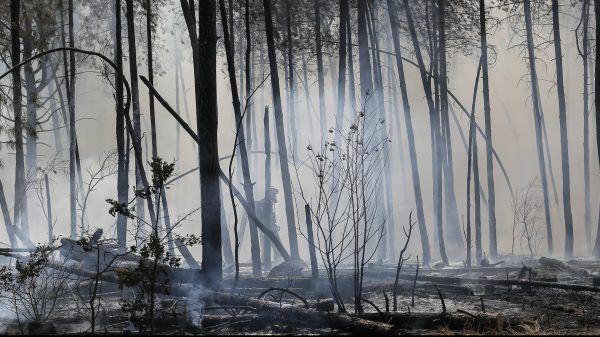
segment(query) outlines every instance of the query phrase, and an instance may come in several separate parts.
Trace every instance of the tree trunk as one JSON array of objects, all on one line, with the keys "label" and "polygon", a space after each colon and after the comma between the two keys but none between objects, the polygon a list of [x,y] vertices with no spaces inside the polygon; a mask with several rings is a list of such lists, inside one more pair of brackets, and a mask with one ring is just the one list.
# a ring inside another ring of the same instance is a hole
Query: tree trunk
[{"label": "tree trunk", "polygon": [[[594,53],[595,66],[594,73],[594,89],[600,88],[600,46],[596,42]],[[596,137],[598,156],[600,163],[600,108],[598,104],[595,104],[596,133]],[[598,230],[597,231],[594,249],[594,256],[600,256],[600,206],[599,208]],[[600,22],[600,0],[594,0],[594,15],[596,22]],[[600,90],[594,90],[594,96],[595,102],[600,102]],[[600,30],[596,28],[595,39],[596,41],[600,41]]]},{"label": "tree trunk", "polygon": [[[264,140],[265,162],[264,170],[265,174],[265,178],[264,182],[265,186],[264,199],[264,219],[265,223],[269,228],[273,228],[272,223],[274,220],[272,216],[273,204],[270,197],[271,185],[271,149],[270,134],[269,111],[268,107],[265,108],[263,123],[264,129]],[[264,233],[262,235],[263,248],[262,253],[262,260],[267,271],[271,269],[271,243]]]},{"label": "tree trunk", "polygon": [[[290,243],[290,252],[293,259],[300,259],[296,231],[295,219],[290,176],[288,161],[285,132],[283,124],[283,113],[281,103],[279,80],[273,33],[273,24],[271,4],[271,0],[263,0],[263,4],[265,12],[265,22],[269,62],[271,74],[272,93],[274,102],[275,123],[277,135],[280,164],[284,193],[287,221],[288,232]],[[317,33],[317,44],[320,45],[320,33]]]},{"label": "tree trunk", "polygon": [[[119,74],[123,72],[122,40],[121,36],[122,32],[121,15],[121,1],[116,0],[114,9],[115,21],[115,63],[117,67],[117,74],[115,74],[116,104],[116,109],[117,113],[116,120],[116,133],[118,161],[117,184],[117,189],[118,201],[127,205],[128,201],[129,179],[128,174],[129,172],[126,158],[128,150],[125,140],[125,126],[124,113],[123,83],[119,79]],[[127,243],[127,217],[120,214],[117,217],[117,242],[121,248],[125,248]]]},{"label": "tree trunk", "polygon": [[558,0],[552,0],[552,9],[555,58],[557,75],[557,90],[559,105],[559,116],[561,147],[562,168],[563,200],[565,227],[565,258],[573,258],[573,246],[574,242],[573,231],[573,224],[570,191],[570,175],[568,141],[566,114],[566,108],[564,84],[560,30],[559,13]]},{"label": "tree trunk", "polygon": [[531,13],[530,0],[524,0],[524,10],[527,35],[527,39],[528,59],[530,71],[530,78],[532,90],[533,104],[533,110],[535,125],[535,132],[539,167],[542,186],[545,210],[545,215],[547,235],[548,249],[550,255],[553,251],[553,246],[551,222],[548,195],[548,189],[543,147],[540,106],[541,102],[539,96],[537,72],[535,62],[535,51],[533,39],[533,33]]},{"label": "tree trunk", "polygon": [[322,146],[324,139],[327,134],[327,119],[325,99],[324,77],[323,72],[322,40],[321,33],[321,9],[320,0],[313,0],[314,10],[315,16],[314,20],[316,51],[317,65],[318,87],[319,94],[320,130],[319,138]]},{"label": "tree trunk", "polygon": [[47,206],[47,213],[48,235],[48,244],[51,245],[53,244],[53,222],[52,211],[51,200],[49,182],[47,172],[44,176],[45,187]]},{"label": "tree trunk", "polygon": [[[440,139],[439,130],[439,122],[435,116],[436,115],[432,92],[427,78],[428,74],[423,61],[412,13],[408,0],[403,0],[404,7],[406,14],[407,21],[415,53],[420,71],[421,81],[423,85],[431,119],[434,139],[432,143],[435,152],[435,140]],[[447,265],[448,263],[448,259],[446,255],[443,237],[443,231],[441,221],[441,207],[437,207],[437,224],[438,241],[440,249],[440,254],[442,258],[442,262]],[[441,167],[435,167],[436,177],[438,185],[441,187]],[[441,206],[441,198],[442,194],[438,192],[438,196],[434,196],[439,204]],[[436,156],[438,162],[440,162],[439,153]]]},{"label": "tree trunk", "polygon": [[339,27],[339,46],[338,82],[336,118],[335,122],[336,124],[335,143],[337,146],[341,146],[341,139],[343,124],[345,106],[344,108],[345,100],[346,73],[347,57],[347,47],[346,43],[347,39],[347,25],[349,25],[349,20],[348,15],[349,7],[348,0],[339,0],[339,18],[340,22]]},{"label": "tree trunk", "polygon": [[[136,39],[135,38],[135,25],[133,5],[133,0],[126,0],[126,16],[128,37],[129,57],[129,63],[131,82],[132,108],[133,114],[133,125],[136,139],[141,139],[141,116],[139,98],[138,79]],[[143,226],[143,221],[145,216],[143,199],[139,198],[136,198],[136,206],[137,216],[141,219],[137,221],[139,227]],[[139,190],[143,188],[141,181],[140,170],[136,161],[135,165],[136,189]]]},{"label": "tree trunk", "polygon": [[[146,24],[147,50],[148,56],[147,54],[148,79],[151,84],[154,85],[153,62],[153,56],[152,43],[153,45],[152,34],[153,29],[152,26],[152,9],[151,0],[145,0],[146,14]],[[153,95],[149,93],[149,105],[150,117],[151,129],[152,151],[152,157],[158,157],[157,146],[156,126],[155,117],[155,110],[154,99]]]},{"label": "tree trunk", "polygon": [[[430,247],[424,213],[419,174],[414,134],[412,123],[411,110],[409,101],[402,57],[402,49],[399,36],[399,24],[397,14],[398,8],[393,0],[387,0],[393,45],[395,53],[399,79],[399,84],[402,98],[404,119],[406,127],[410,161],[413,184],[413,190],[417,211],[418,224],[420,233],[423,262],[424,266],[429,266],[430,262]],[[398,136],[401,140],[400,129],[400,118],[398,115]],[[393,88],[395,83],[391,76],[387,81],[393,81]],[[390,69],[390,76],[394,73],[391,67]],[[394,103],[396,97],[394,89]],[[402,171],[404,172],[404,165]],[[403,157],[401,153],[400,157]]]},{"label": "tree trunk", "polygon": [[[492,154],[493,146],[492,139],[491,114],[489,88],[489,72],[487,52],[487,38],[485,4],[485,0],[479,0],[480,27],[481,45],[482,60],[483,80],[483,94],[486,138],[486,151],[487,181],[489,194],[488,201],[489,238],[490,246],[490,257],[497,258],[496,218],[495,211],[495,196],[494,175]],[[480,179],[477,175],[476,180]],[[479,262],[481,257],[476,260]],[[481,255],[479,250],[479,255]]]},{"label": "tree trunk", "polygon": [[287,55],[288,77],[288,88],[289,92],[288,101],[288,120],[292,136],[291,142],[292,154],[294,160],[297,156],[297,148],[298,134],[297,125],[295,117],[295,87],[294,66],[292,37],[291,26],[292,25],[291,21],[290,4],[289,0],[285,0],[286,14],[287,42]]},{"label": "tree trunk", "polygon": [[590,0],[583,0],[582,6],[583,42],[582,51],[577,43],[579,53],[582,58],[583,66],[583,113],[584,123],[583,127],[584,175],[584,218],[585,232],[587,248],[590,249],[592,236],[591,224],[590,173],[590,160],[589,129],[589,42],[589,14]]},{"label": "tree trunk", "polygon": [[15,237],[15,233],[14,226],[11,220],[10,215],[9,209],[7,204],[3,186],[1,179],[0,182],[0,208],[2,212],[3,218],[11,246],[11,248],[16,248],[17,243]]},{"label": "tree trunk", "polygon": [[[239,140],[238,148],[239,146],[243,178],[243,185],[247,202],[253,211],[255,208],[255,203],[253,189],[253,184],[250,175],[248,160],[248,154],[245,141],[244,130],[242,126],[244,116],[242,115],[237,88],[237,84],[235,72],[234,55],[231,47],[232,43],[229,39],[230,36],[228,31],[227,18],[224,0],[219,0],[224,39],[231,90],[232,91],[233,105],[235,116],[237,137]],[[251,250],[253,273],[254,277],[261,277],[262,271],[260,256],[260,250],[258,234],[258,230],[255,223],[251,220],[250,223]]]}]

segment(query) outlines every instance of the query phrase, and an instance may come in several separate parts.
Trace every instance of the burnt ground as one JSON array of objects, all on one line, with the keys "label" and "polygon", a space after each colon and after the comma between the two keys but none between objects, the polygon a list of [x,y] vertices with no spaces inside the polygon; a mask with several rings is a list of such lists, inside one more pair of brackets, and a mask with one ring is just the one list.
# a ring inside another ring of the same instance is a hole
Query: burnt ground
[{"label": "burnt ground", "polygon": [[[462,266],[452,266],[441,269],[420,269],[418,282],[414,288],[414,305],[412,300],[415,265],[404,265],[398,286],[398,312],[412,318],[442,314],[443,310],[440,292],[448,314],[467,319],[463,326],[448,325],[442,318],[419,326],[396,325],[397,333],[413,335],[430,334],[583,334],[600,335],[600,290],[582,291],[544,287],[529,287],[525,285],[490,285],[486,280],[518,280],[536,282],[594,286],[595,275],[600,276],[600,260],[571,260],[558,265],[541,264],[539,258],[505,258],[505,262],[497,266],[466,269]],[[327,319],[320,321],[310,321],[273,311],[268,312],[248,306],[199,301],[192,293],[187,297],[163,295],[159,296],[160,313],[156,321],[156,333],[169,335],[182,334],[188,335],[205,334],[214,335],[259,334],[290,335],[353,334],[353,329],[334,329]],[[281,277],[255,279],[248,276],[251,271],[246,267],[235,291],[231,289],[232,282],[230,275],[226,275],[223,292],[254,298],[271,287],[288,289],[307,300],[312,308],[318,302],[325,302],[331,298],[325,273],[321,270],[321,279],[316,286],[309,277],[310,270]],[[89,313],[82,301],[70,301],[60,307],[49,321],[39,325],[26,323],[18,324],[14,316],[0,317],[0,333],[11,334],[51,333],[55,334],[90,333]],[[120,291],[117,285],[104,282],[102,293],[102,303],[95,333],[107,334],[142,333],[149,328],[141,322],[134,321],[120,309],[121,298],[131,296],[131,289]],[[365,274],[363,297],[371,303],[364,302],[364,316],[381,312],[381,318],[387,315],[387,310],[392,311],[392,293],[395,276],[395,266],[371,264]],[[353,271],[340,269],[339,286],[349,312],[353,314]],[[276,306],[304,306],[303,301],[279,290],[271,290],[263,298]],[[493,317],[500,316],[504,322],[500,329],[475,323],[468,316],[482,314]],[[336,316],[335,310],[324,315]],[[385,322],[393,322],[386,319],[376,319]],[[531,267],[531,272],[522,266]]]}]

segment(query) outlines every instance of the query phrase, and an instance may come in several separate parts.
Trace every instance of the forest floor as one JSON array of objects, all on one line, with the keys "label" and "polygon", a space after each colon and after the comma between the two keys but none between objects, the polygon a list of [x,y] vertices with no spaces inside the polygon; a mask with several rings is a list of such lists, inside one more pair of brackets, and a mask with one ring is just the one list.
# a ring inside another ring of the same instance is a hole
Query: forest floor
[{"label": "forest floor", "polygon": [[[371,264],[366,268],[363,289],[364,313],[354,317],[353,296],[353,270],[347,269],[339,270],[338,286],[351,318],[361,317],[383,326],[393,325],[396,333],[412,335],[435,334],[554,334],[558,335],[579,334],[599,335],[600,327],[600,278],[600,261],[580,259],[562,262],[550,259],[523,257],[504,257],[504,263],[491,267],[465,268],[461,266],[452,266],[441,269],[419,269],[417,283],[413,283],[417,266],[408,264],[401,269],[398,285],[397,312],[393,312],[393,290],[396,273],[395,266]],[[289,290],[306,300],[312,307],[331,298],[325,271],[321,271],[321,277],[316,285],[311,279],[309,270],[287,276],[252,278],[249,267],[244,266],[236,289],[232,290],[232,275],[226,274],[222,293],[252,299],[269,290],[262,298],[273,306],[274,310],[243,305],[201,300],[198,296],[181,297],[163,294],[159,296],[159,314],[156,321],[156,334],[212,335],[261,334],[285,335],[294,334],[309,335],[352,334],[357,332],[352,325],[341,328],[332,322],[340,315],[328,305],[322,306],[320,320],[307,320],[301,316],[290,315],[287,311],[278,312],[278,308],[294,307],[302,313],[304,301],[279,289]],[[79,304],[59,307],[51,320],[42,325],[18,324],[14,316],[0,317],[0,334],[37,334],[42,333],[65,334],[90,332],[90,324],[84,301]],[[131,290],[120,291],[116,284],[105,283],[103,287],[100,313],[96,323],[96,332],[103,334],[141,333],[139,327],[120,307],[121,299],[133,296]],[[569,285],[586,285],[589,289],[568,289]],[[552,284],[567,285],[565,290],[553,288]],[[518,285],[501,283],[519,281]],[[395,321],[400,316],[409,319]],[[83,289],[86,284],[78,284]]]}]

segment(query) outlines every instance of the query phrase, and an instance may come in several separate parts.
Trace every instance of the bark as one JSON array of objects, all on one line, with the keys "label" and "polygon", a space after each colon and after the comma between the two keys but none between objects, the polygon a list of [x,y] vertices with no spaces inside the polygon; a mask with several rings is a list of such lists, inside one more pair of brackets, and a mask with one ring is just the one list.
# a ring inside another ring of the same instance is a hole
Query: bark
[{"label": "bark", "polygon": [[590,160],[589,129],[589,42],[589,14],[590,0],[584,0],[582,6],[582,19],[583,29],[582,33],[583,37],[583,41],[582,49],[579,49],[579,42],[577,45],[583,64],[583,111],[584,123],[583,127],[584,175],[584,221],[587,247],[590,249],[592,236],[591,223],[591,210],[590,187]]},{"label": "bark", "polygon": [[[129,176],[128,163],[126,159],[128,148],[125,141],[125,125],[123,105],[123,83],[119,79],[119,74],[123,73],[122,31],[121,16],[121,1],[115,1],[114,13],[115,17],[115,63],[117,67],[115,76],[116,102],[116,134],[118,162],[117,183],[117,188],[118,202],[128,204]],[[119,213],[117,220],[117,242],[122,248],[126,247],[127,225],[127,218]]]},{"label": "bark", "polygon": [[[264,139],[265,161],[264,171],[265,173],[265,178],[264,182],[265,186],[264,198],[265,202],[264,209],[264,219],[268,227],[273,229],[272,223],[274,219],[272,215],[273,205],[270,198],[268,197],[270,192],[272,182],[271,181],[271,147],[270,134],[269,111],[268,107],[265,108],[263,124],[264,128]],[[271,270],[271,246],[270,242],[264,233],[262,235],[263,248],[262,253],[262,260],[266,269]]]},{"label": "bark", "polygon": [[473,96],[469,126],[469,139],[467,155],[468,155],[467,174],[467,201],[466,205],[467,213],[466,240],[467,247],[466,260],[467,269],[471,267],[471,250],[472,246],[471,229],[471,190],[470,186],[472,169],[473,147],[476,135],[474,131],[476,100],[482,62],[480,60],[478,68],[473,92]]},{"label": "bark", "polygon": [[[153,30],[152,25],[152,7],[151,0],[145,0],[146,14],[146,26],[147,50],[148,56],[147,60],[148,78],[149,82],[153,85],[154,84],[153,63],[153,46],[152,34]],[[149,93],[149,106],[151,129],[152,151],[152,157],[158,157],[157,146],[156,125],[155,116],[155,112],[154,99],[153,95]]]},{"label": "bark", "polygon": [[[37,136],[36,132],[37,126],[37,103],[35,78],[31,62],[23,67],[24,72],[26,95],[26,126],[25,130],[26,150],[25,177],[27,178],[34,174],[36,170],[37,156]],[[24,33],[22,34],[23,44],[23,58],[28,58],[32,56],[33,48],[32,25],[31,20],[25,11],[23,14],[25,26]],[[29,234],[28,214],[22,214],[21,228],[25,234]],[[28,201],[28,193],[26,188],[24,198]]]},{"label": "bark", "polygon": [[[233,42],[229,40],[230,35],[228,31],[227,18],[224,0],[219,0],[224,39],[230,83],[230,87],[232,92],[233,106],[235,115],[235,119],[237,127],[237,137],[240,141],[237,145],[240,151],[240,155],[243,177],[243,185],[247,202],[252,210],[255,210],[255,203],[253,189],[253,184],[250,175],[248,160],[248,154],[246,146],[244,130],[241,126],[243,121],[244,116],[241,111],[240,102],[237,90],[237,84],[235,72],[234,57],[231,46]],[[253,272],[254,277],[260,277],[262,273],[258,232],[257,225],[250,220],[251,251]]]},{"label": "bark", "polygon": [[347,55],[347,48],[346,44],[347,38],[347,25],[349,25],[349,20],[348,15],[349,7],[348,0],[339,0],[339,18],[340,22],[339,27],[339,39],[338,52],[339,56],[338,73],[338,82],[336,118],[335,122],[336,127],[335,144],[340,147],[341,143],[341,138],[344,116],[345,105],[346,96],[345,98]]},{"label": "bark", "polygon": [[[62,133],[60,129],[59,110],[57,109],[57,105],[55,97],[58,91],[58,89],[54,87],[54,81],[49,81],[48,88],[50,108],[52,112],[52,128],[55,129],[53,132],[54,143],[57,155],[60,156],[63,152],[62,138],[61,135]],[[52,69],[48,70],[52,72]]]},{"label": "bark", "polygon": [[[269,62],[271,77],[272,90],[274,105],[275,126],[276,128],[282,180],[284,193],[290,249],[291,255],[293,259],[300,259],[297,240],[293,201],[292,196],[291,181],[288,162],[287,161],[287,152],[285,132],[283,124],[283,115],[279,83],[279,79],[275,49],[273,33],[273,24],[271,4],[271,0],[263,0],[263,4],[265,13],[265,22]],[[317,44],[320,44],[320,33],[317,33]]]},{"label": "bark", "polygon": [[570,187],[570,171],[569,162],[568,139],[566,115],[566,107],[562,58],[562,49],[561,44],[560,29],[558,0],[552,0],[552,9],[555,58],[557,74],[557,90],[559,105],[559,119],[561,144],[563,199],[565,230],[565,257],[570,259],[573,255],[573,246],[574,242],[573,231],[573,222],[571,204]]},{"label": "bark", "polygon": [[400,89],[402,98],[404,121],[405,121],[408,143],[413,184],[413,190],[416,204],[418,225],[420,234],[421,246],[424,266],[429,266],[431,261],[429,241],[425,219],[420,179],[413,126],[412,121],[411,111],[404,70],[400,40],[398,29],[399,24],[396,12],[397,8],[394,0],[387,0],[395,54],[398,72]]},{"label": "bark", "polygon": [[295,83],[294,70],[293,47],[291,25],[290,0],[285,1],[286,14],[287,48],[288,83],[289,94],[288,107],[288,119],[292,136],[291,142],[292,150],[292,155],[295,159],[297,156],[297,147],[298,133],[295,115]]},{"label": "bark", "polygon": [[321,144],[323,144],[323,138],[326,137],[327,131],[327,120],[325,100],[325,94],[323,68],[322,43],[321,30],[321,7],[320,0],[313,0],[314,13],[315,17],[314,20],[316,49],[317,69],[319,100],[320,131],[319,137],[321,140]]},{"label": "bark", "polygon": [[317,281],[319,277],[318,264],[316,254],[316,248],[313,233],[312,215],[311,214],[310,205],[306,203],[305,208],[305,212],[307,231],[307,237],[309,245],[309,249],[311,268],[311,273],[313,281]]},{"label": "bark", "polygon": [[[137,52],[135,34],[135,24],[133,4],[133,0],[126,0],[126,15],[128,42],[129,54],[129,67],[131,80],[133,121],[133,125],[136,138],[141,140],[141,115],[139,99],[138,79],[137,58]],[[141,219],[137,221],[139,227],[143,226],[143,220],[145,216],[143,199],[140,198],[136,198],[136,206],[137,216]],[[136,187],[137,191],[143,188],[141,180],[140,168],[136,162],[135,167]],[[153,216],[151,221],[155,221]]]},{"label": "bark", "polygon": [[[14,71],[12,77],[12,94],[13,110],[15,123],[14,127],[15,143],[15,151],[16,155],[15,162],[15,178],[14,217],[14,223],[17,227],[22,217],[26,217],[26,191],[24,169],[24,161],[23,140],[22,136],[23,128],[21,99],[22,100],[20,71]],[[13,66],[20,62],[20,28],[19,24],[20,4],[20,0],[11,0],[11,59]]]},{"label": "bark", "polygon": [[[594,88],[600,88],[600,46],[596,43],[594,51],[595,68],[594,71]],[[598,104],[595,104],[596,133],[596,142],[598,154],[599,161],[600,163],[600,108]],[[594,248],[594,256],[600,256],[600,206],[599,208],[599,214],[598,223]],[[594,0],[594,15],[596,22],[600,22],[600,0]],[[595,102],[600,102],[600,90],[594,90],[594,98]],[[595,37],[596,41],[600,41],[600,30],[596,29]]]},{"label": "bark", "polygon": [[220,210],[222,206],[220,202],[219,165],[218,144],[217,140],[218,122],[216,72],[216,0],[198,2],[198,23],[199,27],[197,51],[197,58],[194,62],[199,71],[195,73],[196,83],[196,111],[197,127],[199,142],[198,147],[201,184],[201,192],[202,208],[201,212],[203,247],[202,269],[206,274],[205,286],[212,288],[219,288],[222,281],[222,262]]},{"label": "bark", "polygon": [[[405,313],[394,312],[390,313],[369,313],[360,315],[360,318],[381,322],[400,327],[404,329],[437,329],[442,328],[453,330],[463,330],[469,326],[476,327],[478,331],[490,330],[495,331],[502,331],[505,327],[516,326],[521,320],[515,317],[509,320],[505,318],[503,314],[499,313],[486,313],[478,312],[473,314],[459,309],[458,313],[452,313],[448,312],[438,313],[413,312]],[[513,324],[510,324],[511,320]]]},{"label": "bark", "polygon": [[[199,2],[198,15],[199,31],[196,30],[196,13],[193,1],[181,0],[181,4],[192,47],[192,52],[194,67],[197,129],[198,135],[194,137],[198,146],[199,159],[200,189],[202,204],[201,212],[203,247],[202,251],[203,255],[202,268],[208,275],[204,285],[211,288],[219,288],[222,280],[221,226],[220,219],[220,188],[218,179],[220,171],[218,157],[217,134],[218,125],[216,95],[216,4],[214,0]],[[178,120],[181,124],[184,120]]]},{"label": "bark", "polygon": [[2,182],[0,179],[0,208],[2,212],[4,222],[11,245],[11,248],[15,248],[17,243],[15,237],[14,226],[10,217],[9,209],[7,203]]},{"label": "bark", "polygon": [[[361,97],[361,101],[369,106],[369,107],[373,105],[372,100],[368,98],[372,95],[374,89],[373,85],[372,72],[369,50],[367,24],[367,0],[358,0],[358,34],[360,79]],[[365,111],[365,114],[369,115],[371,111]]]},{"label": "bark", "polygon": [[527,35],[527,39],[528,59],[530,71],[530,77],[533,102],[533,110],[535,125],[535,133],[541,182],[542,186],[544,202],[548,250],[551,255],[553,250],[552,230],[548,194],[548,188],[547,179],[544,156],[544,152],[542,138],[542,134],[540,106],[541,103],[539,95],[537,72],[535,62],[535,49],[533,39],[531,9],[530,0],[524,0],[524,10]]},{"label": "bark", "polygon": [[[484,110],[486,141],[486,155],[487,177],[487,182],[489,194],[488,199],[489,240],[490,244],[490,255],[493,259],[497,257],[496,219],[495,210],[495,194],[494,175],[492,154],[493,148],[492,138],[491,115],[489,88],[489,71],[487,49],[487,38],[485,4],[485,0],[479,0],[480,29],[482,61],[483,79],[483,92]],[[481,260],[479,256],[478,261]]]},{"label": "bark", "polygon": [[51,245],[53,244],[53,224],[52,209],[50,191],[48,175],[46,174],[45,173],[44,177],[47,206],[47,212],[48,236],[48,244]]}]

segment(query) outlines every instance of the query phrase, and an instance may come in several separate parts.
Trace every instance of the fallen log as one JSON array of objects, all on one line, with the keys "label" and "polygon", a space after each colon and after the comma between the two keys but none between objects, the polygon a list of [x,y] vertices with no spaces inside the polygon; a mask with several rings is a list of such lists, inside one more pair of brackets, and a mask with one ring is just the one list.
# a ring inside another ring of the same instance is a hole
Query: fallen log
[{"label": "fallen log", "polygon": [[569,265],[562,261],[555,259],[544,257],[539,257],[539,263],[543,266],[550,267],[556,269],[560,271],[579,276],[588,276],[588,272],[582,268],[576,268]]},{"label": "fallen log", "polygon": [[470,313],[462,310],[455,313],[446,312],[444,313],[424,313],[420,312],[404,313],[397,312],[383,313],[368,313],[360,314],[359,317],[369,320],[384,322],[388,324],[396,326],[401,329],[435,329],[443,327],[453,330],[474,329],[478,331],[482,331],[489,330],[497,332],[514,325],[517,319],[507,320],[504,315],[500,314],[482,313]]},{"label": "fallen log", "polygon": [[230,305],[240,305],[252,307],[263,313],[267,313],[277,315],[279,319],[295,321],[305,324],[309,321],[311,325],[319,325],[323,324],[330,327],[358,334],[379,335],[393,335],[398,333],[399,331],[395,326],[385,323],[352,316],[347,314],[322,312],[311,309],[306,309],[296,306],[282,306],[278,303],[270,302],[247,297],[207,291],[199,295],[199,300]]}]

